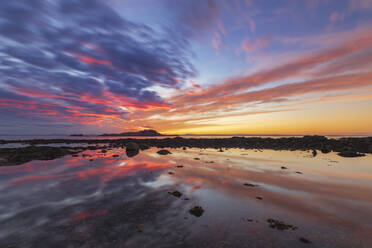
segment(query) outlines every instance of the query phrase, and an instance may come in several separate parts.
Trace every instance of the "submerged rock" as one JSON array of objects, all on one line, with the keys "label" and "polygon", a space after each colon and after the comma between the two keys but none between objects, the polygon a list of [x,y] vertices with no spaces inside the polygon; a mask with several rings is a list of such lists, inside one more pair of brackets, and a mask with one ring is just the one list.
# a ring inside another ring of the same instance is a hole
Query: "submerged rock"
[{"label": "submerged rock", "polygon": [[204,209],[200,206],[196,206],[194,207],[190,209],[189,208],[189,212],[192,216],[193,215],[197,217],[199,217],[204,213]]},{"label": "submerged rock", "polygon": [[168,194],[170,194],[174,196],[179,198],[180,197],[182,196],[182,193],[178,191],[174,191],[172,192],[168,192]]},{"label": "submerged rock", "polygon": [[171,152],[165,149],[163,149],[156,152],[161,155],[165,155],[172,154]]},{"label": "submerged rock", "polygon": [[273,219],[269,218],[271,219],[267,219],[267,223],[268,222],[270,227],[279,230],[295,230],[298,228],[295,226],[290,224],[284,223],[285,222],[279,220]]}]

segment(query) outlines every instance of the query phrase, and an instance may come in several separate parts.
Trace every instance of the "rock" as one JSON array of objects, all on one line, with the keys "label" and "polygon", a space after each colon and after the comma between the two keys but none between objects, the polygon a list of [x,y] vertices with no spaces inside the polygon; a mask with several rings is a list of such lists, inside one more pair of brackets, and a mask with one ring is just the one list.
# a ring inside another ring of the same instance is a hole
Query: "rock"
[{"label": "rock", "polygon": [[172,171],[168,172],[168,174],[173,175],[174,173],[175,172],[170,172]]},{"label": "rock", "polygon": [[90,162],[94,161],[92,160],[94,159],[89,159]]},{"label": "rock", "polygon": [[75,155],[82,150],[73,150],[74,148],[53,147],[43,146],[27,146],[29,147],[15,148],[0,148],[0,157],[2,158],[0,161],[0,166],[7,165],[5,166],[14,165],[18,165],[29,162],[35,160],[51,160],[62,157],[66,155]]},{"label": "rock", "polygon": [[103,150],[102,148],[101,153],[106,153],[108,151],[104,149]]},{"label": "rock", "polygon": [[165,155],[172,154],[170,151],[163,149],[156,152],[161,155]]},{"label": "rock", "polygon": [[77,154],[73,154],[72,157],[79,157],[79,155]]},{"label": "rock", "polygon": [[200,160],[200,158],[194,158],[194,160]]},{"label": "rock", "polygon": [[184,147],[181,149],[185,150],[188,148]]},{"label": "rock", "polygon": [[189,208],[189,212],[192,216],[193,215],[197,217],[199,217],[204,213],[204,209],[200,206],[196,206],[194,207],[190,209]]},{"label": "rock", "polygon": [[176,168],[183,168],[185,166],[181,165],[177,165]]},{"label": "rock", "polygon": [[139,152],[139,150],[126,150],[126,154],[128,157],[132,157],[136,156]]},{"label": "rock", "polygon": [[220,147],[219,152],[223,152],[222,147],[221,149]]},{"label": "rock", "polygon": [[244,183],[244,186],[251,187],[257,187],[258,185],[253,184],[249,183]]},{"label": "rock", "polygon": [[141,226],[140,225],[136,225],[136,228],[137,232],[143,232],[143,230]]},{"label": "rock", "polygon": [[294,173],[300,174],[304,174],[302,172],[298,171]]},{"label": "rock", "polygon": [[273,219],[269,218],[271,219],[267,219],[267,223],[268,222],[270,227],[275,229],[283,231],[284,230],[295,230],[298,228],[295,226],[290,224],[284,223],[285,222],[279,220]]},{"label": "rock", "polygon": [[145,144],[140,144],[139,146],[140,150],[146,150],[150,148],[151,147]]},{"label": "rock", "polygon": [[338,155],[342,157],[360,157],[365,156],[365,154],[356,152],[354,151],[341,151],[343,152],[339,152]]},{"label": "rock", "polygon": [[256,199],[260,200],[264,200],[263,199],[261,196],[257,196]]},{"label": "rock", "polygon": [[170,194],[174,196],[179,198],[179,197],[183,196],[181,195],[183,194],[178,191],[174,191],[172,192],[168,192],[168,194]]},{"label": "rock", "polygon": [[303,237],[300,237],[299,240],[300,241],[304,243],[313,243],[311,241]]},{"label": "rock", "polygon": [[116,154],[111,157],[118,157],[120,156]]},{"label": "rock", "polygon": [[289,169],[286,167],[282,166],[281,169]]},{"label": "rock", "polygon": [[314,148],[312,152],[313,157],[316,157],[317,153],[317,152]]},{"label": "rock", "polygon": [[137,143],[131,142],[130,142],[126,144],[126,150],[129,151],[127,150],[131,151],[135,151],[139,150],[140,147],[139,147]]},{"label": "rock", "polygon": [[331,152],[332,151],[328,148],[322,148],[321,151],[322,153],[326,154]]}]

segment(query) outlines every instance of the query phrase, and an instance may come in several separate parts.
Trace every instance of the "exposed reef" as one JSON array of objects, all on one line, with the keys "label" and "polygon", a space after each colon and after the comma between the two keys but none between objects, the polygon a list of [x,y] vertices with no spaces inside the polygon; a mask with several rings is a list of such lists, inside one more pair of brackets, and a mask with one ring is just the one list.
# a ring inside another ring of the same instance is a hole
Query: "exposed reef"
[{"label": "exposed reef", "polygon": [[51,160],[62,157],[66,155],[75,155],[82,150],[71,148],[63,147],[31,146],[27,147],[19,148],[4,148],[0,149],[0,166],[15,165],[26,163],[35,160]]},{"label": "exposed reef", "polygon": [[[102,152],[106,151],[105,148],[113,148],[126,147],[128,156],[135,156],[141,150],[147,149],[150,147],[155,147],[163,149],[158,152],[160,154],[170,154],[170,152],[165,152],[164,148],[180,148],[184,149],[191,148],[212,148],[220,150],[222,148],[262,149],[285,150],[308,150],[312,151],[312,155],[316,156],[317,151],[321,151],[322,153],[337,152],[339,156],[346,157],[358,157],[363,156],[367,153],[372,153],[372,137],[358,138],[350,138],[330,139],[324,136],[305,136],[303,137],[277,138],[242,137],[222,138],[186,138],[178,137],[174,138],[144,139],[135,139],[131,138],[125,139],[97,139],[93,140],[81,139],[45,139],[23,140],[0,140],[0,144],[17,143],[29,145],[32,147],[20,148],[0,148],[0,165],[21,164],[33,160],[42,160],[58,158],[68,154],[73,154],[77,152],[77,147],[66,147],[70,144],[88,144],[88,147],[80,147],[81,150],[90,149],[103,149]],[[34,146],[42,144],[64,144],[65,147],[36,147]],[[104,145],[106,146],[98,148],[97,144]]]}]

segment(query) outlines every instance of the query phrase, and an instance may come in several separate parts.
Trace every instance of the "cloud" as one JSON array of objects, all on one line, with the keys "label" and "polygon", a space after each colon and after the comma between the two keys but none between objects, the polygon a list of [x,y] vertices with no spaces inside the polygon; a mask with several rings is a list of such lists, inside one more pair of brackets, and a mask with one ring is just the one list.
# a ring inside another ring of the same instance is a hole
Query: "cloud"
[{"label": "cloud", "polygon": [[[342,41],[328,48],[328,40],[323,36],[319,37],[315,36],[310,37],[320,44],[323,39],[327,47],[309,52],[304,52],[276,66],[259,70],[248,75],[234,77],[195,91],[184,92],[165,100],[171,103],[173,108],[171,112],[154,110],[146,113],[136,112],[129,114],[138,121],[144,121],[168,130],[174,130],[188,128],[194,129],[208,127],[215,127],[233,117],[241,117],[249,115],[256,115],[298,110],[296,103],[310,95],[314,98],[313,102],[318,102],[317,97],[322,99],[325,94],[332,94],[364,89],[372,86],[371,56],[372,42],[372,33],[366,29],[359,29],[355,32],[346,31],[342,34],[328,35],[333,39],[338,39]],[[336,100],[341,101],[342,97]]]},{"label": "cloud", "polygon": [[0,90],[2,95],[0,109],[0,114],[11,112],[20,116],[26,115],[44,121],[46,117],[53,119],[83,123],[98,122],[104,119],[128,120],[127,113],[122,107],[145,109],[170,106],[155,91],[148,89],[155,86],[178,88],[180,83],[195,75],[195,70],[189,61],[188,48],[183,41],[165,36],[145,25],[131,22],[118,15],[105,1],[91,0],[61,0],[53,1],[31,0],[21,0],[19,1],[1,1],[0,6]]},{"label": "cloud", "polygon": [[254,42],[253,42],[248,39],[243,41],[242,44],[242,48],[245,52],[250,53],[252,53],[258,51],[267,46],[268,46],[269,42],[269,39],[267,38],[261,38],[259,39],[258,39]]}]

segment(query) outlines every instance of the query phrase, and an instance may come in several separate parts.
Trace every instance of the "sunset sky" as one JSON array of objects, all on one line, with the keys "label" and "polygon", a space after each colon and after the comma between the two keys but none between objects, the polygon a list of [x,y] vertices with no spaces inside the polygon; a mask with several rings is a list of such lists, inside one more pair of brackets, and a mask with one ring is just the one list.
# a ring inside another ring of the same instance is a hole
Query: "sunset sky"
[{"label": "sunset sky", "polygon": [[76,133],[93,134],[131,131],[151,128],[163,133],[178,134],[372,134],[372,0],[141,0],[18,0],[14,1],[0,1],[0,134],[67,134]]}]

